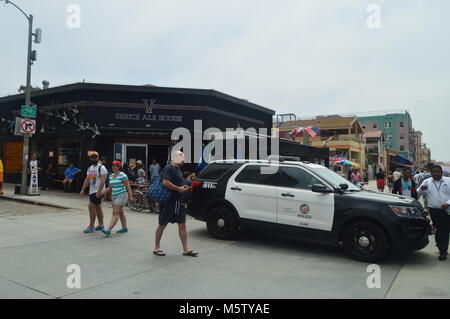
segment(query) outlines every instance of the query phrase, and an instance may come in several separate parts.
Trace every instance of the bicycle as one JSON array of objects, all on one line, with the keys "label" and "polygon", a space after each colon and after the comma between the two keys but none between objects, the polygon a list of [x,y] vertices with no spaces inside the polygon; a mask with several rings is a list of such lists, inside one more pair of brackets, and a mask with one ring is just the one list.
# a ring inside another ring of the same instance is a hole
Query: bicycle
[{"label": "bicycle", "polygon": [[132,211],[140,212],[144,210],[148,210],[152,213],[159,214],[160,210],[159,204],[153,201],[148,197],[147,192],[149,185],[147,184],[133,184],[132,187],[133,201],[128,201],[128,206]]}]

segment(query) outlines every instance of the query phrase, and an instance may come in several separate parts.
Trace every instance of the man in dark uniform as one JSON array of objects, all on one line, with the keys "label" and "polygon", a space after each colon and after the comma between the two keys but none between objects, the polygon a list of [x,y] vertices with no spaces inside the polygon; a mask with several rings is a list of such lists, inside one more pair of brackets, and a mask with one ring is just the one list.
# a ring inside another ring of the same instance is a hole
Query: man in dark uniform
[{"label": "man in dark uniform", "polygon": [[164,230],[169,223],[177,223],[179,227],[179,235],[182,243],[184,256],[198,257],[198,253],[188,248],[186,225],[186,209],[183,203],[183,194],[190,191],[189,182],[183,178],[180,168],[184,163],[184,155],[181,151],[177,151],[172,156],[172,162],[163,169],[163,185],[168,189],[172,190],[172,194],[168,202],[160,206],[159,224],[155,236],[155,247],[152,253],[158,256],[166,256],[165,252],[160,247],[160,243]]}]

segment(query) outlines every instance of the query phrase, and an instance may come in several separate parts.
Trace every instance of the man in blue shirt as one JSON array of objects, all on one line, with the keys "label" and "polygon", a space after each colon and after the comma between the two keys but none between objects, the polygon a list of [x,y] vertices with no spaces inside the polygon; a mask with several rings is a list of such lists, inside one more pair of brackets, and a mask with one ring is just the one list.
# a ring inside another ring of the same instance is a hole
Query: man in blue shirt
[{"label": "man in blue shirt", "polygon": [[186,225],[186,210],[183,203],[183,194],[184,194],[190,191],[189,182],[183,178],[181,173],[180,168],[184,163],[184,155],[180,150],[172,154],[172,162],[163,169],[163,185],[168,189],[172,190],[172,194],[168,202],[160,206],[159,223],[155,236],[155,247],[152,253],[158,256],[166,256],[165,252],[160,247],[160,242],[165,229],[169,223],[177,223],[179,227],[179,234],[183,248],[183,255],[186,256],[197,257],[198,252],[189,249],[188,245]]},{"label": "man in blue shirt", "polygon": [[73,182],[74,181],[77,174],[81,173],[81,170],[75,167],[76,166],[72,163],[70,163],[68,168],[65,171],[65,178],[63,182],[63,184],[65,192],[70,192],[70,189]]}]

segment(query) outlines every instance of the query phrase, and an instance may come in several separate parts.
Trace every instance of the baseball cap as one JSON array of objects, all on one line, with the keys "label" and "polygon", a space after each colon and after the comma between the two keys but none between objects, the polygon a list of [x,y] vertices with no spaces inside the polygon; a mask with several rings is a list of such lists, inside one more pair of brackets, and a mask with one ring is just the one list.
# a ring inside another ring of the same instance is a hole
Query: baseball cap
[{"label": "baseball cap", "polygon": [[88,157],[95,156],[99,156],[98,152],[94,151],[93,151],[89,153],[88,156]]},{"label": "baseball cap", "polygon": [[142,160],[139,160],[135,163],[139,164],[143,164]]},{"label": "baseball cap", "polygon": [[115,165],[121,167],[122,165],[123,164],[119,161],[116,161],[112,162],[112,165]]}]

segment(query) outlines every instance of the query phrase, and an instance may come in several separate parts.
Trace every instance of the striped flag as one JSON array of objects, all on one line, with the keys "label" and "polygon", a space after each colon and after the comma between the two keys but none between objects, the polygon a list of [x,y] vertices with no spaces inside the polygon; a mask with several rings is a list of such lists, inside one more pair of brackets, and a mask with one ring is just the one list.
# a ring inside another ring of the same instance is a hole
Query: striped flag
[{"label": "striped flag", "polygon": [[321,134],[320,130],[315,127],[310,126],[306,128],[305,127],[305,131],[312,137],[314,137]]},{"label": "striped flag", "polygon": [[297,128],[291,131],[290,134],[291,137],[294,137],[298,135],[304,131],[304,128],[302,127],[298,127],[300,128]]}]

